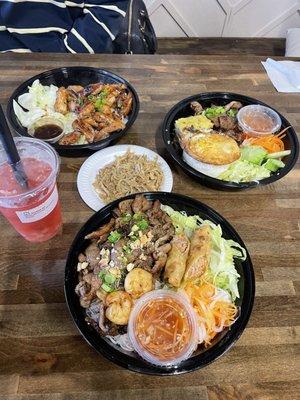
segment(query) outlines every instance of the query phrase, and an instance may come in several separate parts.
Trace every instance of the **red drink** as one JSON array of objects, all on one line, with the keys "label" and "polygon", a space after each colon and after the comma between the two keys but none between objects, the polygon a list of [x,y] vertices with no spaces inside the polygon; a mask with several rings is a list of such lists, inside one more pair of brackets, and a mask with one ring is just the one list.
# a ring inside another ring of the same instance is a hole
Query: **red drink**
[{"label": "red drink", "polygon": [[[30,152],[25,151],[21,159],[28,181],[29,188],[25,190],[17,183],[11,166],[7,163],[0,164],[0,211],[17,231],[26,239],[33,242],[40,242],[48,240],[57,234],[60,230],[62,223],[61,212],[56,183],[56,177],[58,166],[58,158],[55,152],[46,144],[42,142],[34,140],[30,145]],[[39,148],[34,149],[35,155],[32,155],[32,146],[36,148],[37,144]],[[23,141],[32,141],[32,139],[16,139]]]}]

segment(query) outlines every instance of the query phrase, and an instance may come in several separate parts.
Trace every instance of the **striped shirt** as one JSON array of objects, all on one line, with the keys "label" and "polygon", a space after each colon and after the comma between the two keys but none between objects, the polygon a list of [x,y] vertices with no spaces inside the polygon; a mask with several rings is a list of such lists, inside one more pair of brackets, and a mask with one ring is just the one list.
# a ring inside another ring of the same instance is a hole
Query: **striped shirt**
[{"label": "striped shirt", "polygon": [[0,0],[0,52],[7,52],[12,51],[21,53],[30,52],[59,52],[82,53],[112,53],[112,42],[116,37],[118,30],[127,10],[128,0],[111,1],[107,0],[88,0],[87,2],[80,0]]}]

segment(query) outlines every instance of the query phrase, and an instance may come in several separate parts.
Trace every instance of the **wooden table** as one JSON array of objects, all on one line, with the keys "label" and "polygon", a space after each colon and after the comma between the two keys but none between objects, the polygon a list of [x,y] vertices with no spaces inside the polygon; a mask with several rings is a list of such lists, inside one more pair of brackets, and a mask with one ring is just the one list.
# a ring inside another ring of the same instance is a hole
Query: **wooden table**
[{"label": "wooden table", "polygon": [[[175,377],[152,377],[132,373],[109,362],[90,348],[76,330],[66,307],[63,290],[64,270],[66,254],[76,232],[93,212],[81,200],[76,188],[76,174],[84,159],[63,158],[59,180],[59,191],[63,209],[64,226],[62,235],[44,244],[30,244],[25,241],[1,218],[0,296],[0,398],[8,400],[103,400],[211,399],[248,399],[263,400],[276,399],[295,400],[297,391],[296,350],[299,343],[296,308],[299,291],[300,237],[299,215],[300,211],[300,174],[299,165],[283,179],[274,184],[239,193],[219,192],[201,186],[187,176],[167,158],[174,174],[174,191],[197,198],[220,212],[238,231],[250,251],[254,266],[257,285],[255,305],[248,327],[236,345],[223,357],[203,370]],[[208,91],[231,91],[255,97],[278,109],[300,133],[300,95],[276,93],[261,65],[259,56],[148,56],[27,54],[17,55],[6,54],[0,56],[0,101],[4,106],[12,92],[23,80],[50,68],[79,65],[107,68],[129,80],[135,87],[140,97],[141,107],[137,121],[120,143],[136,144],[150,148],[165,156],[159,130],[160,124],[165,114],[174,103],[191,94]]]}]

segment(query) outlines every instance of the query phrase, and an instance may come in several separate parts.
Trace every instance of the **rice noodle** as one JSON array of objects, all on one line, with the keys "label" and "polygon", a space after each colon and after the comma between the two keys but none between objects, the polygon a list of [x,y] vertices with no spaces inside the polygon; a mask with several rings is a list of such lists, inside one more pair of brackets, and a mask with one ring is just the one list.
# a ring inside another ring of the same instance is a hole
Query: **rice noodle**
[{"label": "rice noodle", "polygon": [[123,349],[130,352],[134,351],[134,349],[127,333],[125,334],[113,336],[109,335],[106,336],[107,340],[108,339],[113,343],[120,346]]},{"label": "rice noodle", "polygon": [[124,155],[116,157],[115,161],[99,170],[93,185],[97,193],[103,202],[108,203],[118,198],[139,192],[154,191],[159,191],[163,181],[163,173],[156,159],[149,160],[146,155],[137,155],[129,150]]}]

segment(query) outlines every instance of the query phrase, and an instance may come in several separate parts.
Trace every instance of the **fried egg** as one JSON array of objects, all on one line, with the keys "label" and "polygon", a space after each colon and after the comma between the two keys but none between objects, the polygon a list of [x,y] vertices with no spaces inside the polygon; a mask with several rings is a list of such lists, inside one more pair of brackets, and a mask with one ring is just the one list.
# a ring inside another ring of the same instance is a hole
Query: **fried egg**
[{"label": "fried egg", "polygon": [[206,134],[196,135],[193,137],[186,143],[185,148],[186,152],[195,159],[204,163],[216,165],[226,165],[231,163],[235,161],[240,158],[240,149],[238,145],[235,140],[228,136],[220,134],[214,133]]},{"label": "fried egg", "polygon": [[191,128],[195,131],[211,130],[213,127],[213,122],[204,115],[200,114],[201,115],[197,115],[184,118],[181,118],[175,121],[175,128],[178,133],[182,133],[187,129],[191,129]]}]

